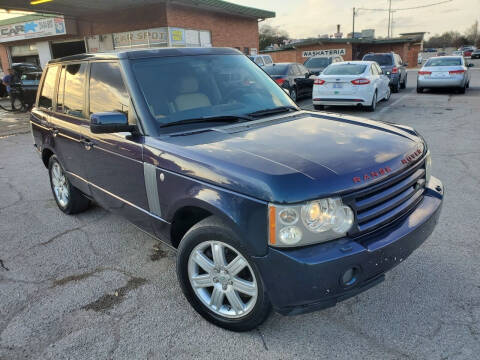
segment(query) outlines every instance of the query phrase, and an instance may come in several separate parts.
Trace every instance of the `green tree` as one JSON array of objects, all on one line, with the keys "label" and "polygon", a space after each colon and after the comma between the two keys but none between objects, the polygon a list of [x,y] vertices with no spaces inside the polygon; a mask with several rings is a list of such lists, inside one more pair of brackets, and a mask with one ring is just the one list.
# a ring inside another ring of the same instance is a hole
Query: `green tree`
[{"label": "green tree", "polygon": [[288,40],[289,36],[287,32],[276,27],[267,24],[263,24],[259,30],[259,44],[260,50],[264,49],[268,46],[277,44],[278,45],[284,45],[284,40]]}]

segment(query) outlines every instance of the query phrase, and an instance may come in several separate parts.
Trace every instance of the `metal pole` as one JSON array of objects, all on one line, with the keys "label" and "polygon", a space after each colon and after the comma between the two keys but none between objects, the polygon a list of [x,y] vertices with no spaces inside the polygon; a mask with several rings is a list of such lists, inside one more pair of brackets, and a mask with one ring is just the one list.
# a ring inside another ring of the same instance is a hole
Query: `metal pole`
[{"label": "metal pole", "polygon": [[389,0],[388,18],[388,33],[387,37],[390,38],[391,36],[390,32],[391,22],[391,0]]},{"label": "metal pole", "polygon": [[355,38],[355,6],[353,9],[353,14],[352,29],[352,38]]}]

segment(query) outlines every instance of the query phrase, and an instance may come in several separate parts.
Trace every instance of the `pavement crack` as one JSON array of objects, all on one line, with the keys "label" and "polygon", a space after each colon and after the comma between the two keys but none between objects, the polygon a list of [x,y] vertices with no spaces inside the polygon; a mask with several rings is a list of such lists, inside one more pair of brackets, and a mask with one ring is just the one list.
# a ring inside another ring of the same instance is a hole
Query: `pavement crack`
[{"label": "pavement crack", "polygon": [[3,260],[1,258],[0,260],[0,268],[2,268],[7,271],[9,271],[9,267],[8,269],[4,264]]},{"label": "pavement crack", "polygon": [[258,328],[256,329],[262,342],[263,346],[266,351],[269,351],[265,338],[265,337],[261,330],[259,329],[261,328]]}]

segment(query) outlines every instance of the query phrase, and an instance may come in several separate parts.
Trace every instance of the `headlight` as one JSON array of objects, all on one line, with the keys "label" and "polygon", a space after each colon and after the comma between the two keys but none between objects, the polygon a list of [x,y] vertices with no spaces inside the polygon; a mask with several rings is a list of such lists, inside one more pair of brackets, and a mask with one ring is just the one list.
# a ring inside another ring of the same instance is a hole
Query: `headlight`
[{"label": "headlight", "polygon": [[431,174],[431,170],[432,162],[430,152],[428,149],[426,156],[425,163],[425,167],[426,183],[428,184],[430,180]]},{"label": "headlight", "polygon": [[353,224],[354,216],[351,208],[343,204],[340,198],[326,198],[299,205],[283,206],[269,204],[269,241],[270,245],[281,247],[302,246],[310,244],[328,241],[344,236],[349,231]]}]

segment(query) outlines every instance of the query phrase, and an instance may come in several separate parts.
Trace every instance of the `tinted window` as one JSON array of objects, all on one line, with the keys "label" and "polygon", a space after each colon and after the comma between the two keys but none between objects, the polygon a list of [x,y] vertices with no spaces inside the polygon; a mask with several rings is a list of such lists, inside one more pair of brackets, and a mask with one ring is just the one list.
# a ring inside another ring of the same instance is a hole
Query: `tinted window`
[{"label": "tinted window", "polygon": [[461,66],[462,64],[462,60],[460,57],[456,58],[443,57],[441,58],[435,58],[429,59],[425,65],[426,66]]},{"label": "tinted window", "polygon": [[298,65],[297,65],[299,70],[300,70],[301,75],[304,75],[310,71],[304,66],[300,64]]},{"label": "tinted window", "polygon": [[46,108],[51,108],[53,103],[54,90],[58,68],[58,66],[52,66],[47,68],[47,71],[39,100],[39,106]]},{"label": "tinted window", "polygon": [[65,74],[66,72],[65,67],[63,67],[61,72],[58,90],[57,91],[57,111],[59,111],[63,112],[63,100],[64,96],[65,78]]},{"label": "tinted window", "polygon": [[317,57],[319,58],[312,58],[308,59],[304,64],[306,64],[304,65],[310,68],[324,68],[328,66],[331,62],[331,58],[321,57]]},{"label": "tinted window", "polygon": [[84,99],[84,89],[86,65],[84,62],[80,64],[72,64],[66,66],[65,86],[64,95],[65,93],[63,107],[65,113],[70,115],[79,117],[83,117]]},{"label": "tinted window", "polygon": [[363,58],[363,60],[368,61],[376,61],[379,65],[384,66],[392,65],[392,56],[390,55],[384,54],[386,55],[376,54],[368,54],[370,55],[365,55]]},{"label": "tinted window", "polygon": [[332,65],[328,66],[323,72],[324,75],[357,75],[361,74],[366,70],[367,66],[367,65],[356,64],[352,64],[344,63],[346,64]]},{"label": "tinted window", "polygon": [[120,68],[118,63],[110,62],[98,62],[91,64],[90,83],[90,88],[89,92],[90,96],[90,113],[105,112],[109,111],[122,112],[128,115],[129,97],[122,79]]},{"label": "tinted window", "polygon": [[270,75],[286,75],[289,69],[289,66],[287,65],[281,65],[277,64],[273,66],[265,67],[264,70]]}]

